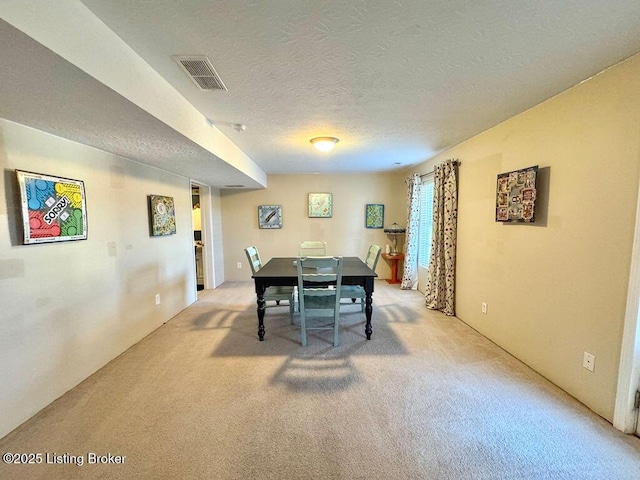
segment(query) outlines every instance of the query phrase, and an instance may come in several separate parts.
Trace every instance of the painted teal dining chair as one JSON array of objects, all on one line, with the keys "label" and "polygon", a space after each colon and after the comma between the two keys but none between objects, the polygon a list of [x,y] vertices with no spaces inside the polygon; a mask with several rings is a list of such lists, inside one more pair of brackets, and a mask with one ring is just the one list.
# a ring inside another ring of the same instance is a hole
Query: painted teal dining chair
[{"label": "painted teal dining chair", "polygon": [[307,346],[307,330],[333,330],[333,346],[339,346],[339,332],[340,300],[342,281],[343,258],[327,256],[323,257],[313,256],[315,257],[298,257],[296,263],[298,282],[298,296],[302,346]]},{"label": "painted teal dining chair", "polygon": [[[295,287],[285,286],[269,286],[264,293],[265,307],[272,307],[280,305],[280,301],[285,300],[289,302],[289,306],[291,321],[293,325],[293,317],[295,305]],[[245,248],[245,253],[249,262],[253,275],[263,266],[258,250],[254,245],[249,247]],[[269,301],[275,301],[276,305],[271,305],[265,304]]]},{"label": "painted teal dining chair", "polygon": [[[354,304],[356,299],[360,299],[361,311],[364,311],[365,307],[365,300],[366,294],[364,288],[358,285],[343,285],[341,291],[341,298],[350,298]],[[381,247],[377,245],[373,244],[369,246],[365,260],[365,264],[375,271],[381,251]]]},{"label": "painted teal dining chair", "polygon": [[326,242],[322,241],[304,241],[299,244],[298,253],[299,256],[326,256]]}]

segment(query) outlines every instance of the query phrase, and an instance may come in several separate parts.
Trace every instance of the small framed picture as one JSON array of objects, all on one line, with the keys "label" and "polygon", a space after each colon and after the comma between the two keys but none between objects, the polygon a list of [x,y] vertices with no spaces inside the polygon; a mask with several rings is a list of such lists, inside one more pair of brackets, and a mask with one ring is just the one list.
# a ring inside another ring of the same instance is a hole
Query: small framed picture
[{"label": "small framed picture", "polygon": [[308,198],[308,218],[327,218],[332,217],[332,193],[309,193]]},{"label": "small framed picture", "polygon": [[174,199],[172,197],[156,195],[149,195],[150,229],[151,236],[162,236],[171,235],[176,233],[176,225]]},{"label": "small framed picture", "polygon": [[260,229],[278,229],[282,228],[282,205],[262,205],[258,207],[258,221]]},{"label": "small framed picture", "polygon": [[496,199],[496,215],[495,220],[498,222],[506,222],[535,223],[536,178],[538,170],[538,165],[514,171],[499,174],[497,178]]},{"label": "small framed picture", "polygon": [[365,227],[375,229],[379,228],[379,229],[383,228],[384,220],[384,204],[366,204],[365,211]]}]

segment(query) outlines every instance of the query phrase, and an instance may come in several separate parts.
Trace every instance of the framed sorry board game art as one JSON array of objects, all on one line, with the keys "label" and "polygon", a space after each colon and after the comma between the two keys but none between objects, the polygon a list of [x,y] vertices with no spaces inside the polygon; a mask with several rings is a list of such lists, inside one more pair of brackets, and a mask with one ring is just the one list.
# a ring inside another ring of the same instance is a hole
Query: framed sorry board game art
[{"label": "framed sorry board game art", "polygon": [[82,181],[48,175],[16,170],[21,200],[21,206],[24,235],[24,244],[33,244],[87,239],[87,219],[84,183]]}]

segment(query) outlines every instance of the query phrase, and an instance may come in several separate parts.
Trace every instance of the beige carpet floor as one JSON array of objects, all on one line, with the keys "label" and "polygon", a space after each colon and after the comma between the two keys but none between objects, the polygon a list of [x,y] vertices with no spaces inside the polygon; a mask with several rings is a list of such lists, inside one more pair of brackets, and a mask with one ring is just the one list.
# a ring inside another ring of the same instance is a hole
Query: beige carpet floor
[{"label": "beige carpet floor", "polygon": [[[640,438],[619,433],[608,423],[459,320],[426,310],[422,295],[377,281],[374,295],[373,338],[367,342],[364,333],[364,315],[357,306],[345,305],[340,347],[331,347],[331,331],[312,332],[307,349],[300,346],[298,329],[290,325],[287,306],[267,309],[265,342],[259,342],[252,283],[228,283],[215,290],[200,292],[198,301],[1,440],[0,453],[42,453],[44,462],[38,465],[0,465],[1,479],[141,478],[154,479],[640,479]],[[125,456],[123,464],[88,464],[89,454]],[[66,463],[46,464],[55,457]]]}]

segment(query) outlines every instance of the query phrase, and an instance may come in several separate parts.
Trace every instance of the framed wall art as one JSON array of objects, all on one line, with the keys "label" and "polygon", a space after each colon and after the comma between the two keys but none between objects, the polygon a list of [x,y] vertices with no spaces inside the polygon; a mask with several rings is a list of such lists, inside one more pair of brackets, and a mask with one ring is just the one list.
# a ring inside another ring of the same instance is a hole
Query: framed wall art
[{"label": "framed wall art", "polygon": [[496,222],[510,222],[531,223],[535,222],[536,181],[538,165],[514,171],[500,174],[497,177],[496,210]]},{"label": "framed wall art", "polygon": [[333,206],[332,205],[332,193],[309,193],[308,198],[308,217],[311,218],[332,217]]},{"label": "framed wall art", "polygon": [[176,225],[174,199],[172,197],[156,195],[149,195],[150,229],[151,236],[162,236],[171,235],[176,233]]},{"label": "framed wall art", "polygon": [[365,211],[365,227],[374,229],[379,228],[383,228],[384,220],[384,204],[366,204]]},{"label": "framed wall art", "polygon": [[24,235],[24,244],[32,244],[78,240],[83,240],[87,238],[87,221],[84,183],[82,181],[35,173],[16,170],[20,193]]},{"label": "framed wall art", "polygon": [[259,228],[264,229],[278,229],[282,228],[282,205],[262,205],[258,207],[258,220]]}]

